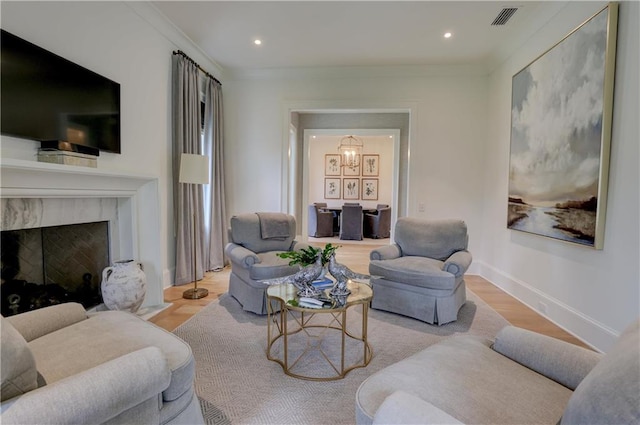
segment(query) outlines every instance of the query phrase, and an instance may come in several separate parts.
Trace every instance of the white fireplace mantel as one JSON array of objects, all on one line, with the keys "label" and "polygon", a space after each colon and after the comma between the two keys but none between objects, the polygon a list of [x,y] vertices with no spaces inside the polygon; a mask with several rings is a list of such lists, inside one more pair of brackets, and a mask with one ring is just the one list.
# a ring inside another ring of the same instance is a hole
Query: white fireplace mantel
[{"label": "white fireplace mantel", "polygon": [[119,172],[86,167],[54,164],[6,158],[1,158],[0,163],[0,198],[68,198],[72,199],[93,198],[117,198],[118,230],[118,252],[121,258],[127,257],[135,259],[143,264],[148,283],[144,307],[163,305],[163,295],[160,227],[158,178],[154,176]]}]

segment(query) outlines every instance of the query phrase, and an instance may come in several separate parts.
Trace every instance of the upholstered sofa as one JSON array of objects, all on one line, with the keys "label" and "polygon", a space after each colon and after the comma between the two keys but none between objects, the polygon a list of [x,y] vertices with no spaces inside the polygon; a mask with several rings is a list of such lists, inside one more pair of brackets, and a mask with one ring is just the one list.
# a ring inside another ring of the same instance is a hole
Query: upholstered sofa
[{"label": "upholstered sofa", "polygon": [[10,424],[204,424],[204,419],[194,390],[195,366],[190,346],[174,335],[130,313],[119,311],[106,311],[88,314],[79,303],[67,303],[40,309],[1,319],[2,386],[1,423]]},{"label": "upholstered sofa", "polygon": [[500,331],[494,341],[468,336],[453,337],[431,346],[420,352],[373,374],[361,384],[356,394],[356,423],[361,424],[520,424],[581,424],[640,424],[640,320],[625,330],[611,350],[604,355],[558,340],[515,327],[509,326]]},{"label": "upholstered sofa", "polygon": [[[262,281],[286,276],[296,273],[299,269],[298,265],[290,266],[289,260],[280,258],[276,255],[282,252],[309,248],[308,244],[295,241],[296,229],[296,222],[293,216],[282,213],[246,213],[233,216],[230,221],[229,237],[230,241],[224,249],[231,263],[231,271],[229,281],[229,294],[241,304],[244,310],[263,315],[267,314],[266,297],[266,289],[268,285]],[[263,227],[269,223],[273,225],[271,233],[265,232]]]}]

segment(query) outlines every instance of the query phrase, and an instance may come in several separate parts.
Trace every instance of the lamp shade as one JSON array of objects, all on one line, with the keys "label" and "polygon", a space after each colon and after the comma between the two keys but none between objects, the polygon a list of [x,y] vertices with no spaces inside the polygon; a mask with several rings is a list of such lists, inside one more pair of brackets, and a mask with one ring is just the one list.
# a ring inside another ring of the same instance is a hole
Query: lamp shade
[{"label": "lamp shade", "polygon": [[180,183],[199,184],[210,184],[209,175],[209,157],[204,155],[182,153],[180,162],[179,181]]}]

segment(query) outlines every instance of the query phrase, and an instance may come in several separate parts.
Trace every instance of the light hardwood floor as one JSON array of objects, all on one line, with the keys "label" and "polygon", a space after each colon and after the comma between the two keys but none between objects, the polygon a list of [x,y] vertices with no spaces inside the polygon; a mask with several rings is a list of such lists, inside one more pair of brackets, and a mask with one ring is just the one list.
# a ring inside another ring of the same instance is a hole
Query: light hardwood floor
[{"label": "light hardwood floor", "polygon": [[[468,289],[476,294],[513,325],[557,338],[580,346],[587,347],[584,343],[540,315],[536,312],[481,277],[474,275],[467,275],[465,279]],[[194,315],[204,307],[227,292],[230,267],[226,267],[221,272],[207,272],[204,279],[198,282],[198,286],[209,289],[209,295],[199,300],[189,300],[182,298],[182,293],[193,285],[178,286],[167,288],[164,292],[165,302],[173,304],[169,307],[150,319],[150,321],[167,330],[171,331]],[[377,246],[368,244],[337,243],[341,245],[337,252],[337,261],[358,272],[368,273],[369,252]],[[322,246],[316,242],[311,245]]]}]

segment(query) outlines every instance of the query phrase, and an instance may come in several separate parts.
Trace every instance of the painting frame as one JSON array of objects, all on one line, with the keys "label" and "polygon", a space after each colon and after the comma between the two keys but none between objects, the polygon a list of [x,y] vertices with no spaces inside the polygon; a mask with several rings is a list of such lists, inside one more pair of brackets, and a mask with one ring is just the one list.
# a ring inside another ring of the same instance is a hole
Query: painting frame
[{"label": "painting frame", "polygon": [[324,199],[341,199],[341,178],[324,178]]},{"label": "painting frame", "polygon": [[341,154],[325,154],[324,171],[324,176],[341,176]]},{"label": "painting frame", "polygon": [[360,195],[360,178],[343,178],[342,181],[343,185],[342,190],[342,199],[349,200],[358,200]]},{"label": "painting frame", "polygon": [[362,177],[379,177],[379,154],[362,154]]},{"label": "painting frame", "polygon": [[367,179],[363,178],[361,181],[361,200],[369,200],[378,201],[378,183],[379,179],[375,178]]},{"label": "painting frame", "polygon": [[618,3],[609,3],[512,77],[511,122],[507,228],[596,249],[603,249],[612,124],[618,11]]}]

